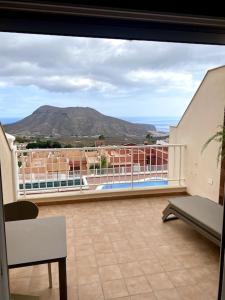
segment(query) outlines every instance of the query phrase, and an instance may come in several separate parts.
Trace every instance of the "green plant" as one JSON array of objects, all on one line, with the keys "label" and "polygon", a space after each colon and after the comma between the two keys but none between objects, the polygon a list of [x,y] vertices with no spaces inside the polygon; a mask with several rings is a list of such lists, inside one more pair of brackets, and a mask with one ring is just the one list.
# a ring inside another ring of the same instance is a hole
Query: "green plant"
[{"label": "green plant", "polygon": [[107,166],[107,158],[104,156],[102,156],[101,159],[101,168],[106,168]]},{"label": "green plant", "polygon": [[152,134],[148,133],[146,136],[146,138],[149,144],[153,144],[154,142],[154,138]]},{"label": "green plant", "polygon": [[18,136],[17,135],[15,141],[18,143],[25,143],[30,141],[31,140],[27,138],[23,136],[24,137]]},{"label": "green plant", "polygon": [[73,148],[73,145],[71,144],[66,144],[65,143],[64,148]]},{"label": "green plant", "polygon": [[105,140],[105,136],[102,134],[103,135],[99,135],[98,139],[101,140]]},{"label": "green plant", "polygon": [[42,141],[39,139],[38,138],[36,142],[31,142],[27,144],[26,148],[29,149],[36,149],[41,148],[39,149],[52,148],[62,148],[62,146],[59,142],[55,141],[48,140],[46,141]]},{"label": "green plant", "polygon": [[202,153],[212,141],[215,141],[219,143],[219,147],[217,155],[217,166],[221,157],[221,160],[224,160],[225,156],[225,126],[219,126],[220,129],[206,141],[202,148],[202,152],[201,150]]}]

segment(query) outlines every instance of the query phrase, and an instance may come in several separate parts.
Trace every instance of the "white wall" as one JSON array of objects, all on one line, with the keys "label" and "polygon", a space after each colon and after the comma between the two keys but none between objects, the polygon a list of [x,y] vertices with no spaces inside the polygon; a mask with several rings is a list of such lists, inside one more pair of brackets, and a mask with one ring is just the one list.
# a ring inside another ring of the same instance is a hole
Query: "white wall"
[{"label": "white wall", "polygon": [[2,176],[2,183],[3,193],[4,203],[8,203],[17,200],[15,199],[14,182],[13,171],[12,152],[2,127],[0,125],[0,157]]},{"label": "white wall", "polygon": [[[205,197],[207,197],[217,202],[219,197],[220,171],[220,162],[217,166],[217,156],[219,144],[215,142],[212,142],[203,153],[201,153],[202,147],[209,137],[216,133],[219,125],[223,125],[225,101],[225,67],[218,68],[208,71],[200,86],[179,123],[177,127],[171,127],[170,132],[170,137],[169,142],[172,143],[186,144],[184,163],[184,175],[186,179],[187,191],[192,195],[196,194]],[[169,166],[169,174],[173,173],[172,166],[172,154],[171,157],[171,162]],[[208,183],[212,180],[212,184]]]}]

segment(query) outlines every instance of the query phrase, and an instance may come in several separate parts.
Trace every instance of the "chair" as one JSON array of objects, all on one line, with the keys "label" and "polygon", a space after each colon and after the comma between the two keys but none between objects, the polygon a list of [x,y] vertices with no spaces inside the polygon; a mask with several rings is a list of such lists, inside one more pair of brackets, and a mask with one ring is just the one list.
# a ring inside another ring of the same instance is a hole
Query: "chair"
[{"label": "chair", "polygon": [[221,242],[222,231],[223,215],[223,207],[217,203],[207,198],[202,197],[198,196],[188,196],[186,197],[179,197],[170,199],[168,205],[163,212],[162,220],[164,222],[178,218],[184,221],[201,234],[210,240],[218,246],[220,246]]},{"label": "chair", "polygon": [[[10,203],[4,205],[4,209],[5,221],[8,222],[13,221],[17,221],[37,218],[39,211],[38,206],[35,204],[29,201],[19,201]],[[49,262],[48,266],[49,284],[49,288],[52,288],[52,278],[51,265]]]}]

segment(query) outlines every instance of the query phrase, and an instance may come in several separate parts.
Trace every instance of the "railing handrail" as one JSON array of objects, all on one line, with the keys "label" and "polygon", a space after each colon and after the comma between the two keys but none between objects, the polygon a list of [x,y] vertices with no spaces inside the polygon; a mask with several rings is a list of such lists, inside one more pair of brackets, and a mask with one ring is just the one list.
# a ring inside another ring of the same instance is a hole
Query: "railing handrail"
[{"label": "railing handrail", "polygon": [[184,144],[170,144],[162,145],[155,144],[151,145],[146,145],[128,146],[117,146],[119,145],[107,146],[89,147],[85,147],[75,148],[77,147],[71,148],[47,148],[29,149],[21,150],[17,149],[16,152],[21,153],[33,152],[37,152],[44,151],[42,152],[55,151],[59,151],[57,152],[64,151],[72,151],[76,150],[79,151],[90,150],[109,149],[138,149],[142,150],[139,148],[158,148],[175,147],[186,147],[186,145]]}]

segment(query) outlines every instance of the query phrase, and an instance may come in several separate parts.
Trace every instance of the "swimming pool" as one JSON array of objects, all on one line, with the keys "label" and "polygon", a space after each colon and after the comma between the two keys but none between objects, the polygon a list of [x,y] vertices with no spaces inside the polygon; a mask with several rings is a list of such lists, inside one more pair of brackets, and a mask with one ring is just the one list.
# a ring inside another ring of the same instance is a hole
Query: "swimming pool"
[{"label": "swimming pool", "polygon": [[168,185],[168,180],[156,180],[154,181],[145,181],[139,182],[127,183],[119,183],[105,184],[101,186],[100,185],[100,189],[104,190],[111,189],[131,188],[147,187],[152,186],[163,186]]}]

